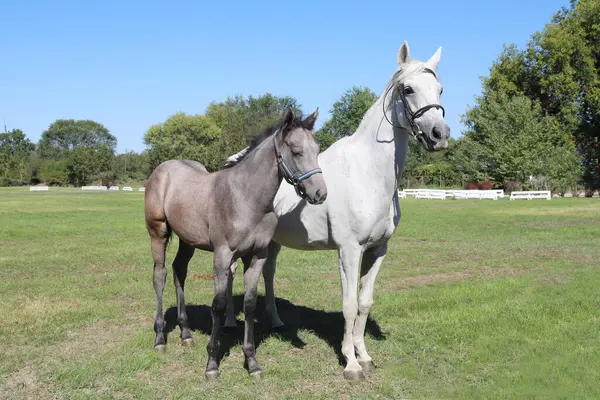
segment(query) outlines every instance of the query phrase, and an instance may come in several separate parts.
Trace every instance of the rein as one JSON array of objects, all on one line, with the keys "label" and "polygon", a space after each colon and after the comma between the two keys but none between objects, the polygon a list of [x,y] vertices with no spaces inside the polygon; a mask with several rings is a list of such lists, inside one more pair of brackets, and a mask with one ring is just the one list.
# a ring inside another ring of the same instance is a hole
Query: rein
[{"label": "rein", "polygon": [[385,99],[392,88],[399,94],[399,98],[403,105],[405,116],[411,126],[410,133],[417,141],[426,142],[426,135],[419,127],[415,120],[419,118],[432,108],[441,109],[444,117],[445,117],[445,110],[443,106],[439,104],[430,104],[418,109],[417,111],[413,112],[406,98],[406,90],[403,83],[399,83],[398,85],[392,85],[387,91],[384,96],[383,107],[383,113],[388,123],[394,127],[406,129],[402,126],[395,125],[387,116],[385,105],[386,104]]},{"label": "rein", "polygon": [[277,142],[277,135],[280,131],[280,129],[275,131],[273,136],[274,140],[275,151],[279,170],[283,173],[284,178],[287,182],[293,186],[298,196],[304,199],[308,196],[302,187],[300,187],[300,183],[305,180],[316,174],[321,173],[322,175],[322,171],[320,168],[316,168],[303,173],[297,176],[295,175],[285,162],[279,150]]}]

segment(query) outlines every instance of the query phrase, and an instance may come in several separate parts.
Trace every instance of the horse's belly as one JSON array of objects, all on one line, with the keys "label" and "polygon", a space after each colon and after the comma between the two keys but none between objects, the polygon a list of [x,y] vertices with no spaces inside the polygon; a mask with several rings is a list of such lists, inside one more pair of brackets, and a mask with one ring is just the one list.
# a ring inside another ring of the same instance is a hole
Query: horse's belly
[{"label": "horse's belly", "polygon": [[316,210],[316,206],[311,206],[307,205],[297,207],[289,212],[279,216],[279,219],[273,240],[285,247],[302,250],[316,250],[333,249],[337,247],[331,240],[329,233],[327,217],[325,211]]}]

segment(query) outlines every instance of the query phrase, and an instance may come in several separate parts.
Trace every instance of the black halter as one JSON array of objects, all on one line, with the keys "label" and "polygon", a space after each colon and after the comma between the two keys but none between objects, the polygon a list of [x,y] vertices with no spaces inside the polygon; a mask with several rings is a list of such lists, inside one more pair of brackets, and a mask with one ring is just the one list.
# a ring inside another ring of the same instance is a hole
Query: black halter
[{"label": "black halter", "polygon": [[279,149],[277,142],[277,135],[280,130],[276,130],[273,136],[274,138],[274,143],[276,156],[279,170],[282,172],[284,178],[287,182],[293,186],[296,192],[301,198],[305,199],[307,195],[303,188],[300,187],[300,183],[314,175],[322,172],[321,168],[316,168],[303,173],[297,176],[291,170],[284,161]]},{"label": "black halter", "polygon": [[[395,89],[399,96],[400,100],[403,104],[403,107],[405,112],[405,116],[411,126],[410,133],[414,138],[421,142],[427,143],[426,136],[419,127],[415,120],[419,118],[432,108],[441,109],[444,117],[445,117],[445,110],[443,106],[439,104],[430,104],[423,107],[414,112],[412,110],[406,98],[406,89],[403,83],[399,83],[399,84],[391,86],[384,97],[383,106],[384,115],[387,121],[393,126],[399,128],[405,128],[402,126],[398,126],[389,120],[386,113],[385,104],[385,98],[390,90]],[[433,72],[427,69],[424,71],[432,73]]]}]

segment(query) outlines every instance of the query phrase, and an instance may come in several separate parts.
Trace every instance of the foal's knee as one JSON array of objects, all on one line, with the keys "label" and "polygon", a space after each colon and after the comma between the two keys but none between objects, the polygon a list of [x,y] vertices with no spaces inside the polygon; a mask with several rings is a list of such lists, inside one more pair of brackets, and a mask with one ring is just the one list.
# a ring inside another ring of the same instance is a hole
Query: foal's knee
[{"label": "foal's knee", "polygon": [[254,316],[256,311],[257,305],[257,295],[255,294],[249,294],[244,297],[244,314],[251,316]]},{"label": "foal's knee", "polygon": [[222,294],[219,294],[214,297],[212,305],[212,311],[217,314],[219,315],[223,315],[225,313],[227,304],[227,300],[226,293]]}]

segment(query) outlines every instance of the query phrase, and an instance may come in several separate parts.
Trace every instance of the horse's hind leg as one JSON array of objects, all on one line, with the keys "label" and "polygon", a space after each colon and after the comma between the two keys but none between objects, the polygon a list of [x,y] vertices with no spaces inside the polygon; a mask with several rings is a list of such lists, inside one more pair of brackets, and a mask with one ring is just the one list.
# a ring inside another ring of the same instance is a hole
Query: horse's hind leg
[{"label": "horse's hind leg", "polygon": [[379,247],[369,249],[364,252],[362,260],[361,273],[361,287],[358,302],[358,315],[355,322],[353,334],[354,345],[357,355],[358,362],[364,370],[368,372],[374,368],[372,359],[367,352],[364,342],[364,338],[366,323],[373,304],[373,300],[374,284],[382,263],[387,252],[387,243]]},{"label": "horse's hind leg", "polygon": [[173,278],[176,290],[177,304],[177,321],[181,330],[181,340],[183,345],[189,345],[193,344],[192,336],[189,328],[189,324],[185,306],[184,295],[184,287],[188,269],[188,264],[194,253],[194,248],[181,241],[180,239],[178,251],[172,266],[174,275]]},{"label": "horse's hind leg", "polygon": [[163,299],[163,293],[166,279],[165,256],[169,232],[168,226],[165,221],[149,221],[147,225],[151,240],[151,250],[154,262],[154,266],[153,283],[157,299],[157,309],[155,318],[154,329],[156,334],[155,343],[155,348],[160,351],[164,351],[166,342],[164,334]]}]

